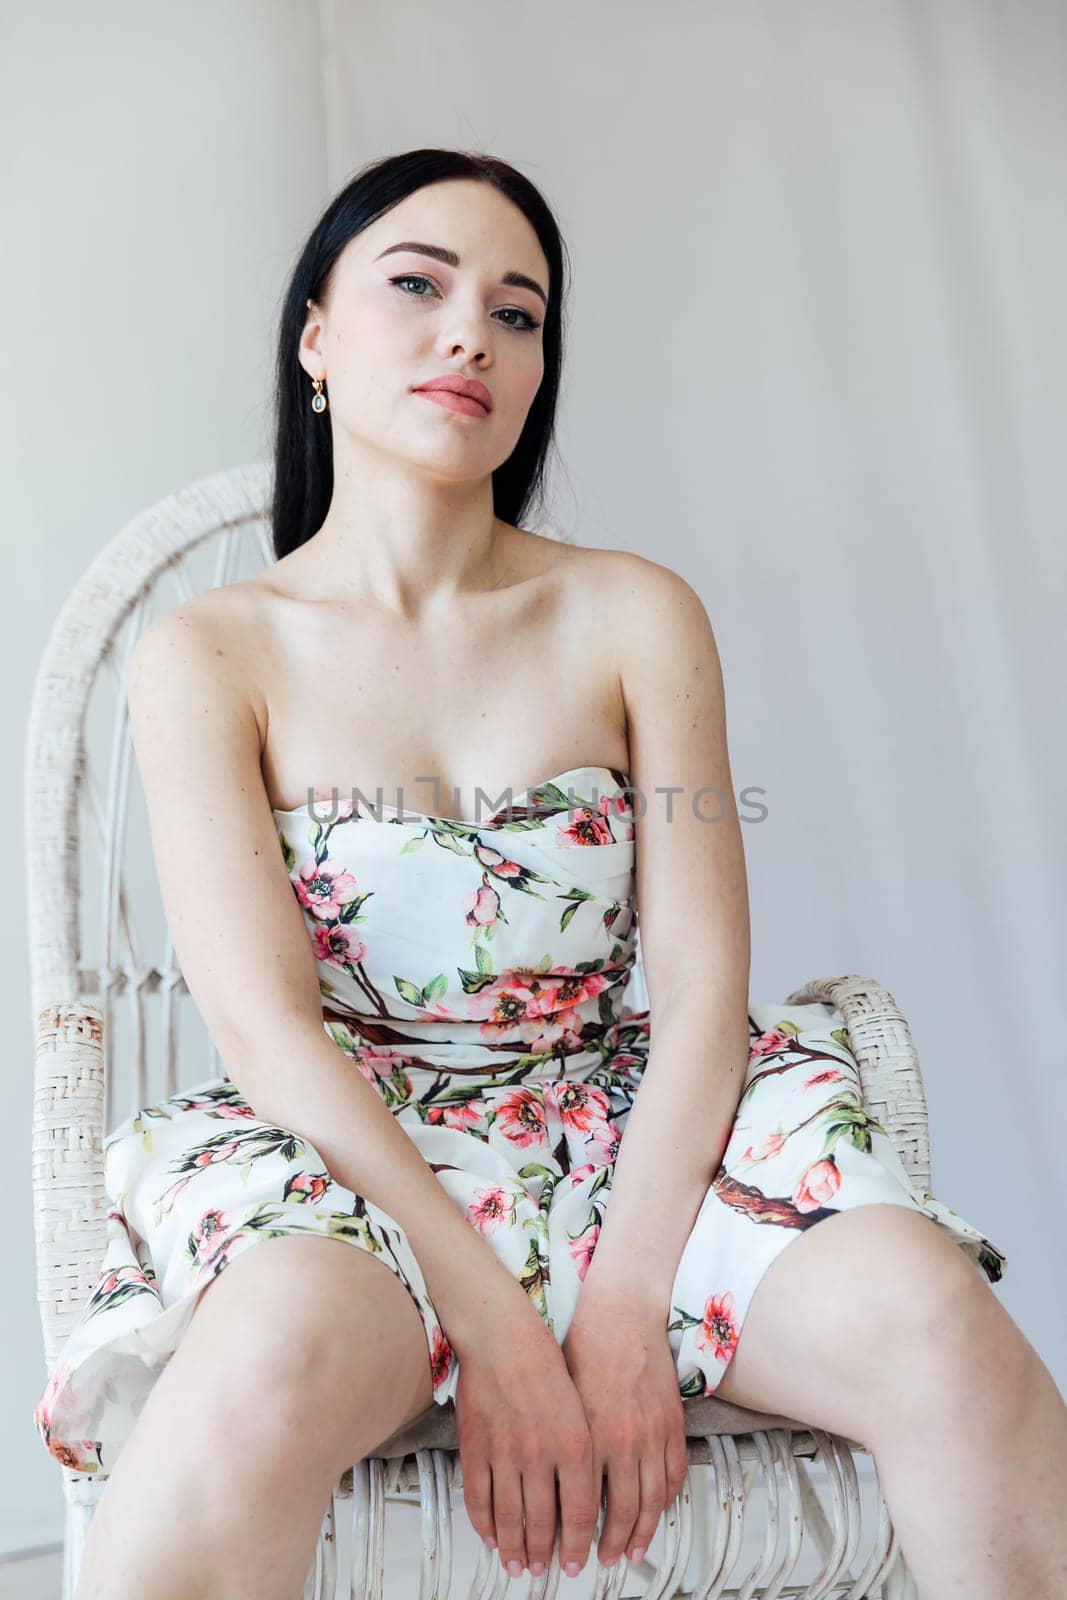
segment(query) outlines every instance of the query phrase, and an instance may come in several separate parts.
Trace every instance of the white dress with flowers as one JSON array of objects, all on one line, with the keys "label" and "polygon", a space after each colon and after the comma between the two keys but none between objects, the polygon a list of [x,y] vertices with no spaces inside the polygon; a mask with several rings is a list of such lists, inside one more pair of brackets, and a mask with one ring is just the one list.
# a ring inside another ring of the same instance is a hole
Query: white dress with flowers
[{"label": "white dress with flowers", "polygon": [[[318,961],[325,1030],[384,1100],[466,1219],[523,1285],[535,1309],[562,1343],[610,1201],[615,1159],[648,1057],[652,1016],[623,1002],[636,951],[633,820],[623,772],[583,765],[527,790],[484,822],[462,823],[354,800],[274,812],[280,845]],[[263,1120],[224,1074],[140,1110],[112,1130],[106,1141],[107,1245],[98,1280],[37,1404],[33,1417],[42,1441],[65,1466],[87,1473],[110,1472],[158,1374],[179,1344],[203,1288],[241,1252],[279,1234],[316,1233],[377,1254],[404,1283],[423,1319],[437,1403],[454,1397],[459,1365],[404,1230],[389,1213],[335,1180],[308,1138]],[[681,1254],[663,1321],[684,1397],[713,1393],[734,1352],[752,1296],[769,1263],[806,1229],[844,1209],[879,1202],[918,1210],[943,1227],[993,1282],[1004,1271],[1004,1254],[946,1205],[914,1189],[886,1133],[863,1106],[858,1069],[837,1015],[827,1007],[749,1003],[749,1062],[728,1145]]]}]

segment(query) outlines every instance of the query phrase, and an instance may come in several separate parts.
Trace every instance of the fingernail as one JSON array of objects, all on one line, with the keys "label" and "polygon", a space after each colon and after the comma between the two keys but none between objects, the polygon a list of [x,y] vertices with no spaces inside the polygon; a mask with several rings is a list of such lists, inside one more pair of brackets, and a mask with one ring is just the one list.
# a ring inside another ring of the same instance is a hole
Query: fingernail
[{"label": "fingernail", "polygon": [[565,1573],[571,1577],[575,1577],[581,1572],[581,1567],[578,1562],[573,1560],[566,1563],[564,1569]]},{"label": "fingernail", "polygon": [[644,1556],[646,1547],[640,1546],[642,1547],[635,1547],[630,1558],[633,1562],[639,1562]]},{"label": "fingernail", "polygon": [[497,1541],[492,1537],[487,1537],[485,1541],[486,1544],[489,1549],[494,1550],[497,1548]]},{"label": "fingernail", "polygon": [[530,1567],[531,1574],[538,1577],[545,1569],[545,1563],[538,1561],[532,1563]]},{"label": "fingernail", "polygon": [[507,1569],[510,1575],[514,1577],[521,1576],[522,1570],[522,1564],[516,1559],[510,1559],[507,1564]]}]

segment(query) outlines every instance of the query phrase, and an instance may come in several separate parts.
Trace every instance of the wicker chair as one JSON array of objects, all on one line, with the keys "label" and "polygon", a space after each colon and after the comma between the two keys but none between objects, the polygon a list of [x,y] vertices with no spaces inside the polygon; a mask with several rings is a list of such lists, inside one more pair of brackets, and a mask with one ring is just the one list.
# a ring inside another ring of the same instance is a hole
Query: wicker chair
[{"label": "wicker chair", "polygon": [[[104,1245],[106,1204],[102,1152],[104,1132],[132,1110],[224,1068],[181,979],[152,868],[146,816],[131,812],[132,770],[124,687],[129,647],[152,615],[212,584],[229,582],[274,560],[269,538],[270,464],[263,462],[205,477],[142,512],[109,542],[70,594],[53,627],[36,682],[27,746],[26,855],[36,1053],[33,1129],[33,1189],[39,1301],[49,1373],[99,1274]],[[685,1488],[661,1520],[662,1557],[595,1571],[595,1600],[643,1592],[651,1597],[839,1596],[905,1600],[916,1595],[868,1454],[861,1445],[779,1415],[751,1411],[711,1397],[684,1401],[691,1471]],[[512,1580],[482,1546],[474,1575],[453,1581],[452,1502],[461,1480],[452,1402],[431,1409],[343,1474],[331,1498],[301,1600],[378,1600],[383,1592],[384,1513],[387,1502],[421,1505],[422,1554],[419,1600],[494,1600],[525,1580],[535,1600],[558,1592],[558,1549],[543,1577]],[[887,1130],[917,1188],[929,1189],[927,1116],[920,1071],[906,1021],[884,987],[852,975],[807,983],[787,1003],[823,1002],[839,1013],[861,1068],[866,1103]],[[66,1500],[63,1600],[73,1596],[85,1533],[105,1479],[61,1467]],[[863,1512],[856,1463],[872,1468],[869,1511]],[[737,1576],[746,1526],[762,1546]],[[864,1523],[873,1528],[869,1551],[857,1561]],[[819,1569],[804,1584],[795,1582],[804,1559]],[[762,1500],[756,1518],[749,1503],[758,1486]]]}]

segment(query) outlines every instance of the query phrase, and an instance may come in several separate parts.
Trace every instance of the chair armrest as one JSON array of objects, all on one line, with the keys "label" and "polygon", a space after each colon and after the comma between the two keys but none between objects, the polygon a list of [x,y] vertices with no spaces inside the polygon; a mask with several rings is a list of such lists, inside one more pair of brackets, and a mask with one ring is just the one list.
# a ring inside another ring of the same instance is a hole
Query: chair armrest
[{"label": "chair armrest", "polygon": [[99,1275],[105,1247],[107,1203],[104,1184],[103,1133],[105,1067],[102,1011],[93,1001],[77,1000],[44,1007],[37,1015],[32,1140],[32,1178],[38,1297],[49,1374],[70,1328],[76,1322]]},{"label": "chair armrest", "polygon": [[908,1024],[890,992],[871,977],[852,974],[812,981],[788,996],[786,1005],[822,1002],[837,1010],[842,1017],[851,1050],[859,1065],[864,1104],[885,1130],[915,1187],[921,1192],[930,1192],[931,1180],[928,1113],[920,1065]]}]

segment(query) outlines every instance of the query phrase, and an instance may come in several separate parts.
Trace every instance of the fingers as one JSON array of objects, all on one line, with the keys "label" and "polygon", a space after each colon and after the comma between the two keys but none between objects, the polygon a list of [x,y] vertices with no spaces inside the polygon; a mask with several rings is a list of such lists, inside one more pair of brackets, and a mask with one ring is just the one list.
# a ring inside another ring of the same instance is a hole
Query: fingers
[{"label": "fingers", "polygon": [[491,1463],[493,1515],[501,1563],[513,1577],[521,1575],[527,1561],[524,1526],[523,1480],[518,1467],[495,1460]]},{"label": "fingers", "polygon": [[556,1468],[559,1484],[560,1530],[560,1566],[568,1576],[576,1576],[585,1566],[599,1515],[601,1477],[595,1470],[591,1443],[586,1439],[569,1447],[561,1457]]},{"label": "fingers", "polygon": [[525,1534],[526,1550],[531,1573],[536,1576],[545,1569],[550,1561],[554,1543],[557,1518],[555,1473],[549,1464],[523,1471],[521,1480],[525,1515]]},{"label": "fingers", "polygon": [[[607,1467],[608,1487],[607,1508],[597,1552],[599,1563],[610,1567],[624,1551],[632,1562],[640,1561],[651,1542],[666,1506],[673,1503],[686,1476],[687,1463],[683,1436],[681,1461],[686,1464],[679,1474],[679,1455],[676,1441],[666,1450],[648,1455],[616,1454]],[[672,1466],[668,1475],[668,1454]]]},{"label": "fingers", "polygon": [[496,1539],[492,1504],[490,1467],[486,1456],[467,1448],[461,1452],[463,1493],[466,1512],[475,1531],[482,1540]]},{"label": "fingers", "polygon": [[640,1510],[640,1492],[639,1459],[636,1453],[623,1453],[617,1450],[607,1463],[607,1509],[597,1550],[598,1561],[603,1565],[613,1565],[626,1548]]},{"label": "fingers", "polygon": [[671,1433],[665,1451],[666,1491],[666,1506],[672,1505],[687,1482],[689,1469],[688,1452],[684,1421]]},{"label": "fingers", "polygon": [[639,1468],[640,1488],[640,1507],[636,1522],[629,1540],[627,1554],[632,1561],[640,1561],[652,1540],[666,1504],[666,1477],[664,1456],[642,1457]]}]

